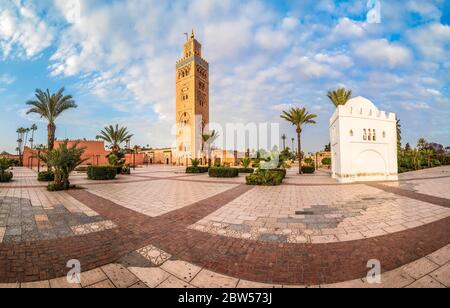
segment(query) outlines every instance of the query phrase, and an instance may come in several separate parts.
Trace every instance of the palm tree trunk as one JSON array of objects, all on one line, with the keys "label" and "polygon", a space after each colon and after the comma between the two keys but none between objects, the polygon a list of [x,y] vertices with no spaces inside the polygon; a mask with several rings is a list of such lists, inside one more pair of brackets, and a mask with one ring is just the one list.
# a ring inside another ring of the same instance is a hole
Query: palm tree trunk
[{"label": "palm tree trunk", "polygon": [[301,140],[301,131],[299,130],[297,130],[298,147],[298,152],[299,168],[299,174],[302,174],[302,163]]},{"label": "palm tree trunk", "polygon": [[49,123],[47,129],[48,127],[48,150],[52,151],[54,147],[55,135],[56,127],[54,123]]},{"label": "palm tree trunk", "polygon": [[34,136],[34,130],[32,130],[31,145],[30,145],[32,150],[33,150]]}]

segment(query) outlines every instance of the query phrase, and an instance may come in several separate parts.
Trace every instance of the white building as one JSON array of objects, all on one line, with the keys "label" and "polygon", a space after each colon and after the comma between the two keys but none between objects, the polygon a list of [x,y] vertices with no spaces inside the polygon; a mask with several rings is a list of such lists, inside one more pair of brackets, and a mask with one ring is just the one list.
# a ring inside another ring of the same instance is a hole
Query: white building
[{"label": "white building", "polygon": [[361,181],[371,181],[398,180],[396,115],[393,113],[387,113],[379,110],[372,102],[365,98],[361,97],[357,97],[348,101],[346,105],[338,107],[330,120],[330,134],[332,149],[332,177],[336,179],[341,183],[347,183]]}]

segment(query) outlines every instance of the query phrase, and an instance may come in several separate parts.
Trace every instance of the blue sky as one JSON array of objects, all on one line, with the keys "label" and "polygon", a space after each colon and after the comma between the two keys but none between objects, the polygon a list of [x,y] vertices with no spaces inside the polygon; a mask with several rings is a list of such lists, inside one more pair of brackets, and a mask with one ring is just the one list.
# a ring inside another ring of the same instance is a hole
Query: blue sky
[{"label": "blue sky", "polygon": [[[381,109],[397,113],[402,122],[404,142],[415,144],[418,137],[450,146],[450,1],[390,0],[381,1],[381,24],[367,22],[367,0],[335,1],[293,1],[180,0],[176,1],[136,0],[131,1],[69,0],[1,0],[0,6],[0,150],[14,151],[17,127],[37,123],[39,128],[36,138],[39,143],[46,142],[46,123],[32,116],[27,116],[25,102],[33,97],[35,88],[56,90],[64,85],[80,107],[65,114],[57,122],[57,138],[94,138],[104,125],[116,123],[126,125],[136,136],[134,143],[156,147],[172,145],[171,129],[175,116],[174,64],[180,56],[185,33],[193,28],[204,49],[204,57],[210,62],[211,78],[211,120],[223,124],[229,122],[279,122],[280,111],[291,106],[304,106],[319,116],[317,125],[305,128],[303,141],[307,151],[320,150],[328,141],[328,121],[334,109],[326,97],[326,91],[342,86],[352,89],[355,95],[368,97]],[[293,128],[283,122],[281,131],[293,136]]]}]

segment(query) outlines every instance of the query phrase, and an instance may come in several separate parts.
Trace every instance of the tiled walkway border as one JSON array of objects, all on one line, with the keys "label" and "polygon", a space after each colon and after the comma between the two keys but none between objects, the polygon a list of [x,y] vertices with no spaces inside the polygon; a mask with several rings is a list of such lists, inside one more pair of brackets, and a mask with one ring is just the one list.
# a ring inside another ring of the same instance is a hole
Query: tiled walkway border
[{"label": "tiled walkway border", "polygon": [[[219,273],[252,281],[271,283],[280,283],[309,285],[334,283],[364,277],[367,272],[366,264],[369,259],[377,259],[381,261],[384,271],[389,271],[425,256],[450,243],[450,218],[416,228],[379,237],[349,242],[322,244],[294,244],[264,243],[224,237],[187,229],[187,227],[251,189],[251,187],[241,185],[230,190],[194,204],[155,218],[151,218],[120,206],[83,190],[70,191],[71,195],[105,217],[115,222],[120,228],[70,239],[30,243],[19,243],[11,245],[0,245],[0,282],[31,281],[44,280],[62,276],[67,272],[66,263],[69,259],[79,259],[84,270],[92,269],[115,261],[127,253],[147,245],[152,244],[170,253],[173,258],[189,262]],[[432,204],[435,199],[428,199]]]}]

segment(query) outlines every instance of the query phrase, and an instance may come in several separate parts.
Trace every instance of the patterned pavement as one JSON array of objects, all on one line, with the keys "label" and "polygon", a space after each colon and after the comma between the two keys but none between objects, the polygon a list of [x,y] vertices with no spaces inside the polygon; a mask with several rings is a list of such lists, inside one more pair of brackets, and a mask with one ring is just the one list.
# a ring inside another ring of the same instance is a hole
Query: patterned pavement
[{"label": "patterned pavement", "polygon": [[138,169],[130,176],[120,176],[112,182],[88,181],[83,174],[75,174],[71,182],[86,189],[59,193],[48,193],[35,178],[35,171],[16,168],[14,183],[0,185],[0,283],[23,282],[22,286],[63,286],[67,260],[78,259],[92,284],[82,282],[80,287],[144,287],[265,286],[311,285],[325,287],[349,284],[356,287],[365,287],[364,277],[367,273],[366,261],[375,258],[381,261],[388,281],[397,287],[416,286],[448,287],[450,250],[450,196],[446,188],[450,182],[450,167],[443,167],[401,175],[400,182],[388,183],[338,185],[322,170],[315,175],[299,176],[289,171],[285,186],[266,188],[244,186],[244,177],[228,180],[210,179],[205,175],[185,175],[179,167],[152,166]]}]

